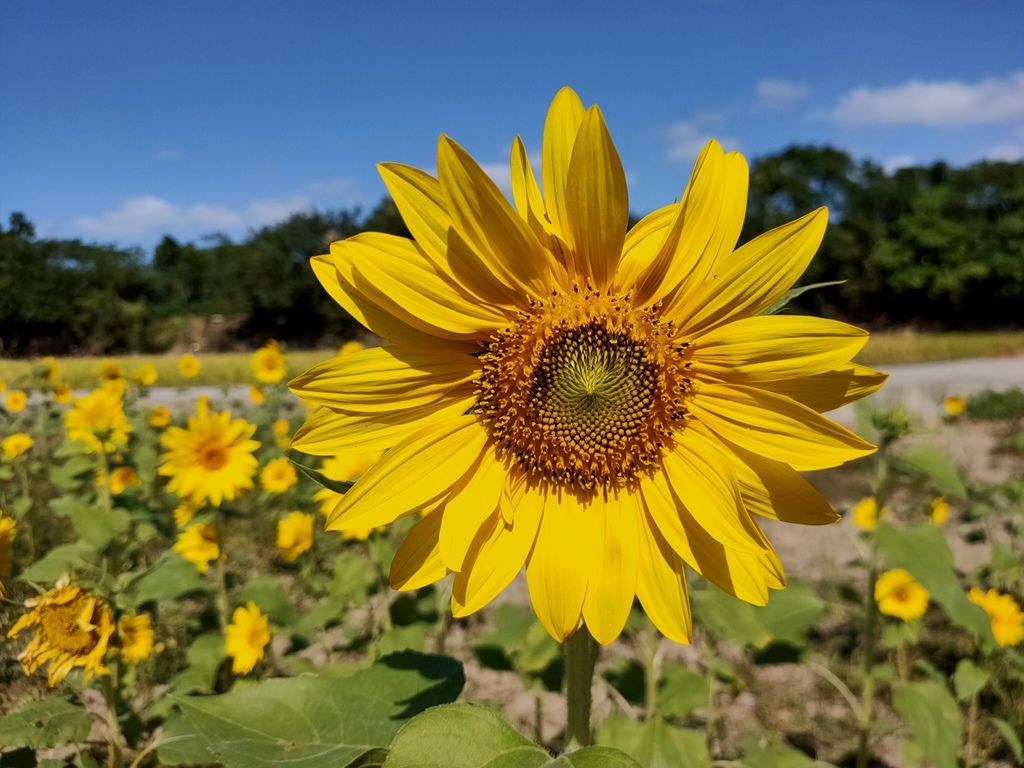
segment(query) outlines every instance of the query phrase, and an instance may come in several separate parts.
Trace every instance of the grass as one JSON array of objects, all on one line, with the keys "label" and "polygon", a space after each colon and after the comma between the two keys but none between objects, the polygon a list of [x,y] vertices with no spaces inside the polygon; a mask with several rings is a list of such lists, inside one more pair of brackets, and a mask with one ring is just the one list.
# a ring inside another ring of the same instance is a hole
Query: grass
[{"label": "grass", "polygon": [[[919,334],[906,332],[875,333],[857,361],[876,366],[981,357],[1024,355],[1024,332],[964,333]],[[200,354],[202,369],[197,377],[186,381],[177,371],[177,355],[136,355],[113,357],[129,375],[140,366],[147,363],[155,366],[159,374],[158,386],[244,384],[253,382],[250,367],[251,354],[242,352]],[[77,357],[60,359],[63,380],[75,388],[92,387],[97,379],[98,357]],[[0,377],[11,387],[20,386],[32,369],[31,361],[0,359]],[[288,351],[289,373],[298,373],[331,356],[334,350]]]}]

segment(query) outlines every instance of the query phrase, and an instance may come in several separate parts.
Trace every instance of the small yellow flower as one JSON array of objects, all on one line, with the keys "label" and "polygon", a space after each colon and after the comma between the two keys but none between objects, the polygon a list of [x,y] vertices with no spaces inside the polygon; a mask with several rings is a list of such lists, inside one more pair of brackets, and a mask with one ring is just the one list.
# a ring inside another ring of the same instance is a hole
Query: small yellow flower
[{"label": "small yellow flower", "polygon": [[232,672],[236,674],[248,674],[264,656],[264,649],[271,639],[268,617],[262,614],[254,602],[250,601],[245,607],[239,607],[234,610],[232,623],[226,627],[225,653],[232,658]]},{"label": "small yellow flower", "polygon": [[944,497],[939,497],[932,500],[931,507],[930,519],[932,523],[937,526],[942,526],[948,521],[950,513],[950,506]]},{"label": "small yellow flower", "polygon": [[201,364],[198,358],[192,354],[184,354],[179,359],[177,365],[180,375],[187,379],[193,378],[199,374],[201,368]]},{"label": "small yellow flower", "polygon": [[216,530],[211,524],[193,524],[179,533],[174,548],[184,559],[194,564],[200,573],[204,573],[208,570],[209,562],[219,559],[220,551]]},{"label": "small yellow flower", "polygon": [[260,481],[263,488],[267,491],[274,494],[282,494],[295,485],[298,479],[295,469],[287,459],[282,457],[268,462],[261,472]]},{"label": "small yellow flower", "polygon": [[339,357],[344,357],[361,351],[365,349],[365,345],[361,342],[357,340],[350,340],[343,343],[339,349],[338,354]]},{"label": "small yellow flower", "polygon": [[165,406],[155,406],[151,412],[150,417],[150,425],[157,429],[161,429],[169,425],[171,421],[171,411]]},{"label": "small yellow flower", "polygon": [[187,501],[182,501],[172,512],[173,518],[177,527],[182,527],[191,521],[194,515],[194,507]]},{"label": "small yellow flower", "polygon": [[1024,613],[1016,601],[1009,594],[1001,594],[993,588],[984,593],[978,587],[972,587],[968,594],[969,599],[974,603],[984,609],[990,618],[992,633],[997,643],[1002,646],[1012,646],[1020,643],[1024,636]]},{"label": "small yellow flower", "polygon": [[[321,468],[322,474],[328,479],[338,481],[354,481],[364,474],[380,456],[379,452],[353,453],[332,457],[325,460]],[[314,500],[318,502],[321,514],[328,518],[344,495],[327,488],[322,488],[314,494]],[[367,535],[360,538],[365,539]]]},{"label": "small yellow flower", "polygon": [[384,526],[371,527],[363,527],[346,529],[341,532],[342,539],[346,540],[363,541],[367,540],[373,533],[379,533],[385,530]]},{"label": "small yellow flower", "polygon": [[266,395],[262,387],[258,386],[250,386],[249,391],[250,397],[254,404],[259,405],[266,403]]},{"label": "small yellow flower", "polygon": [[287,373],[287,365],[285,356],[277,342],[270,340],[266,345],[254,353],[251,364],[253,374],[257,381],[267,384],[272,384],[281,381]]},{"label": "small yellow flower", "polygon": [[875,585],[875,599],[881,613],[907,621],[915,620],[923,616],[927,609],[930,594],[905,569],[895,569],[880,574]]},{"label": "small yellow flower", "polygon": [[867,531],[873,531],[876,527],[879,519],[883,519],[889,516],[890,510],[887,506],[879,510],[877,504],[875,497],[865,497],[858,502],[854,507],[852,513],[853,520],[856,526],[861,529]]},{"label": "small yellow flower", "polygon": [[109,482],[110,492],[115,495],[123,493],[127,488],[141,485],[141,479],[134,469],[127,467],[117,467],[110,473]]},{"label": "small yellow flower", "polygon": [[65,576],[50,590],[41,596],[27,600],[24,605],[31,610],[20,618],[7,634],[11,639],[27,628],[33,629],[33,638],[20,654],[18,658],[26,674],[32,674],[44,664],[48,664],[48,683],[51,687],[62,681],[73,668],[82,667],[86,682],[95,674],[108,674],[102,662],[115,629],[112,612],[105,602],[75,586],[70,586]]},{"label": "small yellow flower", "polygon": [[223,500],[232,501],[240,492],[253,487],[253,476],[258,468],[258,461],[252,454],[261,445],[251,438],[257,427],[243,419],[233,419],[228,411],[210,413],[206,399],[201,399],[197,404],[197,413],[188,419],[188,429],[170,426],[161,437],[161,442],[166,451],[161,457],[163,462],[159,469],[159,474],[171,477],[168,490],[199,505],[208,501],[214,506],[220,506]]},{"label": "small yellow flower", "polygon": [[15,520],[9,517],[4,516],[2,511],[0,511],[0,598],[5,594],[3,580],[10,576],[11,568],[11,546],[16,534],[17,525]]},{"label": "small yellow flower", "polygon": [[944,399],[943,404],[944,408],[948,415],[955,417],[961,415],[966,410],[966,399],[960,396],[949,396]]},{"label": "small yellow flower", "polygon": [[123,377],[123,371],[120,365],[115,361],[106,357],[99,362],[97,370],[99,378],[106,380],[115,380]]},{"label": "small yellow flower", "polygon": [[10,459],[17,458],[32,448],[34,443],[33,439],[29,434],[22,432],[10,434],[0,442],[0,448],[5,458]]},{"label": "small yellow flower", "polygon": [[277,522],[277,536],[276,545],[283,558],[290,563],[312,546],[313,538],[313,527],[314,519],[312,515],[296,511],[291,513]]},{"label": "small yellow flower", "polygon": [[53,400],[58,404],[64,405],[70,403],[73,398],[73,390],[68,384],[58,384],[53,391]]},{"label": "small yellow flower", "polygon": [[92,452],[104,451],[111,452],[126,444],[132,428],[125,413],[122,399],[123,387],[115,382],[110,382],[75,400],[72,408],[65,414],[65,426],[69,440],[78,440],[84,442]]},{"label": "small yellow flower", "polygon": [[126,664],[137,664],[150,656],[153,650],[154,636],[149,615],[144,613],[136,615],[125,615],[118,622],[117,628],[121,649],[121,657]]},{"label": "small yellow flower", "polygon": [[55,382],[59,378],[60,370],[60,366],[57,360],[52,356],[48,356],[41,358],[38,362],[40,373],[40,377],[45,381],[51,383]]},{"label": "small yellow flower", "polygon": [[276,438],[279,447],[283,449],[289,449],[291,441],[290,438],[291,428],[289,422],[285,419],[276,419],[272,425],[272,430]]},{"label": "small yellow flower", "polygon": [[19,413],[27,406],[27,396],[25,392],[20,390],[11,390],[6,393],[5,403],[7,411],[11,413]]},{"label": "small yellow flower", "polygon": [[151,387],[157,382],[159,377],[157,369],[152,364],[144,364],[137,368],[133,374],[133,379],[140,385],[146,387]]}]

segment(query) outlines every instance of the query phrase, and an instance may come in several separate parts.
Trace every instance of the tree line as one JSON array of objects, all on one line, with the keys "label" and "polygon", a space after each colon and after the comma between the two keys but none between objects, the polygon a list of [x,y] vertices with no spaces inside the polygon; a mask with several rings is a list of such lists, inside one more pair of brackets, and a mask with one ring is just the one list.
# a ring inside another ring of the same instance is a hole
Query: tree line
[{"label": "tree line", "polygon": [[[392,203],[386,199],[366,214],[358,209],[297,214],[279,224],[254,231],[239,243],[218,235],[187,243],[165,236],[149,255],[141,249],[37,237],[32,223],[21,213],[12,214],[7,228],[0,227],[0,355],[11,356],[165,350],[193,339],[197,318],[223,318],[224,331],[212,343],[223,347],[256,345],[271,337],[298,347],[330,343],[354,334],[358,327],[322,290],[311,276],[307,259],[326,250],[328,243],[367,230],[409,235]],[[941,162],[887,173],[881,166],[830,147],[795,146],[758,159],[752,164],[749,207],[741,242],[823,204],[830,206],[831,222],[821,250],[802,282],[845,280],[844,284],[803,294],[800,308],[876,328],[911,326],[926,329],[1024,328],[1024,163],[980,162],[960,169]]]}]

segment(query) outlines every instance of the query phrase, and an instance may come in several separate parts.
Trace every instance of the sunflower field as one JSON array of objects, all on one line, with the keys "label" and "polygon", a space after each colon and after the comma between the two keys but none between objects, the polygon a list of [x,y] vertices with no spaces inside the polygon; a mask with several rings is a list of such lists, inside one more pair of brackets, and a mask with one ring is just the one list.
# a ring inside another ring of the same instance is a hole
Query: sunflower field
[{"label": "sunflower field", "polygon": [[[794,288],[823,238],[828,214],[821,208],[736,247],[743,226],[748,175],[744,157],[708,143],[681,198],[630,226],[625,174],[600,110],[563,88],[545,122],[540,182],[519,139],[511,148],[512,202],[458,143],[441,137],[436,177],[408,166],[384,164],[379,169],[413,238],[362,232],[313,259],[311,277],[376,340],[350,343],[307,371],[293,370],[286,348],[270,340],[251,357],[250,387],[162,388],[156,367],[103,360],[89,389],[72,390],[62,379],[60,359],[40,358],[22,378],[0,383],[0,766],[193,766],[323,768],[799,768],[815,766],[1013,766],[1024,762],[1024,548],[1024,395],[1018,390],[936,400],[930,422],[873,402],[887,375],[855,362],[869,335],[851,324],[794,314],[790,302],[813,285]],[[176,360],[183,381],[201,375],[202,354]]]}]

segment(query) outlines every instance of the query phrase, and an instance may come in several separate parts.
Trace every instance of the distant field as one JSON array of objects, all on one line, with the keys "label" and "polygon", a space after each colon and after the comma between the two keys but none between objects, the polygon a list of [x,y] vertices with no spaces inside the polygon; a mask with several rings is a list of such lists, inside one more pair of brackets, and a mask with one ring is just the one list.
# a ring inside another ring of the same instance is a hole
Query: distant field
[{"label": "distant field", "polygon": [[[899,332],[874,334],[858,360],[868,365],[881,366],[899,363],[909,363],[982,357],[1024,355],[1024,332],[913,334]],[[241,384],[252,382],[249,353],[214,353],[199,355],[203,367],[198,377],[185,381],[177,371],[177,355],[134,355],[113,357],[129,375],[140,366],[147,363],[154,365],[160,374],[157,386]],[[77,389],[95,384],[100,357],[78,357],[60,359],[63,379]],[[288,353],[290,373],[297,373],[332,355],[334,350],[295,350]],[[0,377],[10,386],[17,386],[30,370],[32,365],[30,361],[0,359]]]}]

